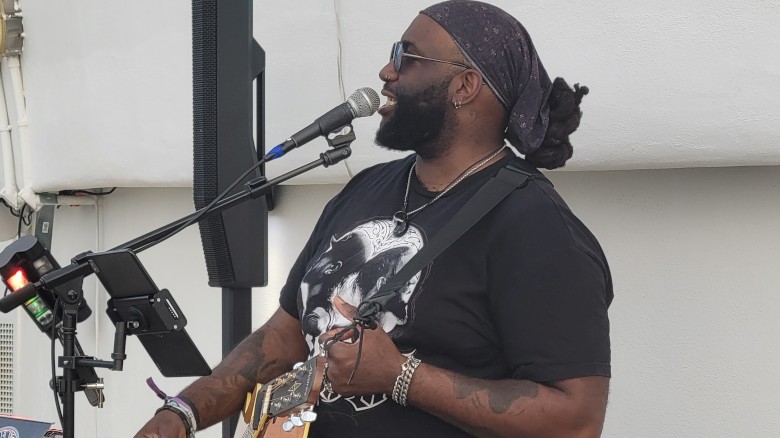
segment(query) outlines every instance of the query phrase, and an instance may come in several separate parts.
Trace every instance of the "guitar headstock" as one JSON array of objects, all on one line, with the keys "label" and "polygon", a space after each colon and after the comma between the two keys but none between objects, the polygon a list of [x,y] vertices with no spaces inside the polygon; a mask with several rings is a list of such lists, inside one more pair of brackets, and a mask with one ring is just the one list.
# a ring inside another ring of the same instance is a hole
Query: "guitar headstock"
[{"label": "guitar headstock", "polygon": [[256,389],[254,397],[255,399],[251,425],[253,430],[261,430],[268,419],[290,416],[293,423],[313,421],[315,416],[311,409],[316,403],[319,394],[323,373],[320,356],[316,356],[295,366],[295,368],[265,384]]}]

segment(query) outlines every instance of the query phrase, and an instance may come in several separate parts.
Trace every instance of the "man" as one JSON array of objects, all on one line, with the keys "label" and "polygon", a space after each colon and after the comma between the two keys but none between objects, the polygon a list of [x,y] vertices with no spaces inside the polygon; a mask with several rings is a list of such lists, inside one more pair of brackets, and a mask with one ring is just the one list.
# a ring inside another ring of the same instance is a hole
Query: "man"
[{"label": "man", "polygon": [[[244,340],[212,373],[184,390],[175,404],[191,405],[160,410],[136,437],[183,437],[190,417],[203,429],[239,411],[248,390],[287,371],[292,365],[327,349],[327,376],[332,390],[322,390],[310,437],[597,437],[603,427],[610,372],[609,324],[606,311],[613,294],[607,262],[594,236],[579,222],[536,167],[561,167],[572,154],[568,136],[579,125],[579,104],[587,88],[571,89],[559,78],[552,85],[524,28],[506,12],[482,2],[451,0],[421,11],[393,49],[390,62],[380,70],[387,102],[379,111],[383,118],[375,141],[386,148],[415,151],[408,158],[376,166],[359,174],[328,204],[281,293],[280,308],[264,326]],[[412,279],[378,318],[378,328],[362,330],[362,342],[339,341],[323,348],[323,342],[352,320],[356,307],[414,255],[487,180],[510,162],[535,175],[526,187],[518,189]],[[504,140],[527,157],[514,157]]]}]

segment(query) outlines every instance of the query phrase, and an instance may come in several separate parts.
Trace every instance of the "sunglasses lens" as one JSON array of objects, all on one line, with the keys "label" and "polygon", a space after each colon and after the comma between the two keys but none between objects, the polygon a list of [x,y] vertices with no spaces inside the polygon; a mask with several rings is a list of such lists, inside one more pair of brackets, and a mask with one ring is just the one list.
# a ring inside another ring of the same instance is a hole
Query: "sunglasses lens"
[{"label": "sunglasses lens", "polygon": [[393,62],[394,69],[396,73],[400,71],[403,54],[403,47],[400,42],[396,42],[393,46],[391,53],[391,59]]}]

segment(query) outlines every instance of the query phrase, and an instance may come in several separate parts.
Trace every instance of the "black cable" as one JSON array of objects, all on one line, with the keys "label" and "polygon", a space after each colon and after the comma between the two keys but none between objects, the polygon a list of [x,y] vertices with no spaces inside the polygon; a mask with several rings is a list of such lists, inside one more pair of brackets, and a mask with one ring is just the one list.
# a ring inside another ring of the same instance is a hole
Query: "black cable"
[{"label": "black cable", "polygon": [[14,209],[11,206],[4,198],[0,198],[0,202],[11,210],[12,214],[14,214],[16,217],[16,213],[14,213]]},{"label": "black cable", "polygon": [[60,195],[69,196],[73,196],[81,194],[96,196],[105,196],[113,193],[118,187],[114,187],[109,190],[105,192],[96,192],[88,190],[63,190],[59,192]]},{"label": "black cable", "polygon": [[24,211],[27,206],[25,203],[20,211],[17,231],[17,238],[21,238],[21,232],[24,215]]},{"label": "black cable", "polygon": [[[14,215],[18,217],[19,221],[17,229],[17,238],[21,238],[21,230],[23,224],[29,227],[32,223],[31,221],[34,210],[26,204],[24,204],[18,216]],[[26,208],[30,210],[25,219],[24,212]],[[12,213],[13,214],[13,210]]]},{"label": "black cable", "polygon": [[263,158],[237,178],[234,182],[205,207],[200,210],[200,213],[191,218],[169,234],[155,241],[149,243],[139,248],[135,251],[136,253],[147,249],[164,241],[180,232],[194,223],[200,220],[204,214],[209,212],[211,208],[224,198],[225,196],[251,173],[266,161],[265,158]]},{"label": "black cable", "polygon": [[4,198],[0,198],[0,202],[9,209],[12,215],[17,216],[18,216],[17,213],[15,213],[13,208],[11,206]]},{"label": "black cable", "polygon": [[[1,198],[0,197],[0,202],[8,208],[11,214],[15,217],[19,218],[22,214],[19,210],[14,209],[5,199]],[[24,210],[24,205],[23,208]]]},{"label": "black cable", "polygon": [[55,403],[61,427],[64,427],[63,422],[63,416],[57,386],[56,374],[55,355],[55,339],[57,338],[56,331],[56,317],[59,304],[59,297],[55,301],[54,308],[52,313],[53,321],[52,319],[51,353],[52,386],[54,394]]},{"label": "black cable", "polygon": [[30,206],[29,208],[30,212],[28,214],[26,220],[22,220],[25,225],[26,226],[30,226],[32,222],[31,222],[34,211]]}]

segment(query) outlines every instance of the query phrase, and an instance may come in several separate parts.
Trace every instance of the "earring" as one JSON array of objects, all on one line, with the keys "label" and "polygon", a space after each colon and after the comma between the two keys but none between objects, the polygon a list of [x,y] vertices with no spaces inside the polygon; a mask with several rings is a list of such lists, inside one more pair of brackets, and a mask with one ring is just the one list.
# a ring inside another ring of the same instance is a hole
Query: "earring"
[{"label": "earring", "polygon": [[454,103],[454,108],[456,109],[460,109],[462,106],[462,101],[457,101],[455,102]]}]

